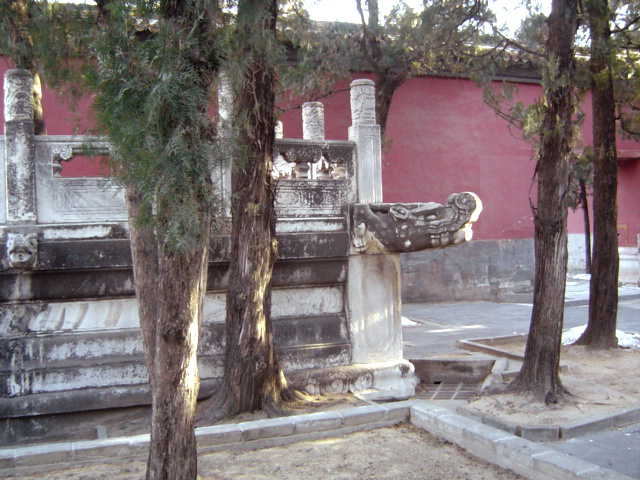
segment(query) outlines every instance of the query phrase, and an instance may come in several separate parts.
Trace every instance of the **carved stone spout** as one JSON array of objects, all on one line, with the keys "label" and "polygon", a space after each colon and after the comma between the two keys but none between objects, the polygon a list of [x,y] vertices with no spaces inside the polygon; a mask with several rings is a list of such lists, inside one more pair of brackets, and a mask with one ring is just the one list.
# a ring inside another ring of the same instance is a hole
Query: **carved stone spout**
[{"label": "carved stone spout", "polygon": [[36,234],[18,234],[8,233],[7,235],[6,248],[9,267],[16,269],[27,269],[34,268],[37,262],[37,255],[38,247]]},{"label": "carved stone spout", "polygon": [[351,238],[354,249],[359,253],[381,253],[408,252],[457,245],[472,238],[471,224],[476,221],[482,209],[481,200],[473,193],[466,192],[449,196],[445,205],[434,203],[388,204],[357,204],[350,206],[351,223],[352,227]]}]

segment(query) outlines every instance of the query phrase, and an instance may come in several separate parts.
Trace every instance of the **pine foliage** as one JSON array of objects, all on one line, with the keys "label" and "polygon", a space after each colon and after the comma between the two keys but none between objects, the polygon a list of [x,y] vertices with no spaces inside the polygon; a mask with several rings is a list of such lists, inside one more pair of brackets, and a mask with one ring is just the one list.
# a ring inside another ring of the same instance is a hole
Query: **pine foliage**
[{"label": "pine foliage", "polygon": [[[219,38],[208,28],[200,28],[198,23],[206,21],[204,15],[197,16],[194,24],[183,26],[159,16],[161,4],[145,1],[139,5],[118,1],[110,4],[110,22],[94,39],[92,48],[96,61],[95,68],[87,78],[95,94],[94,105],[100,127],[107,132],[113,147],[114,168],[125,184],[135,184],[142,193],[147,206],[141,210],[151,212],[150,218],[136,219],[140,223],[155,226],[161,244],[170,250],[197,248],[208,231],[203,231],[200,220],[204,209],[214,213],[221,205],[214,204],[210,177],[212,167],[226,157],[215,137],[215,132],[209,114],[210,84],[214,81],[218,66]],[[202,51],[202,35],[207,35],[209,51]]]}]

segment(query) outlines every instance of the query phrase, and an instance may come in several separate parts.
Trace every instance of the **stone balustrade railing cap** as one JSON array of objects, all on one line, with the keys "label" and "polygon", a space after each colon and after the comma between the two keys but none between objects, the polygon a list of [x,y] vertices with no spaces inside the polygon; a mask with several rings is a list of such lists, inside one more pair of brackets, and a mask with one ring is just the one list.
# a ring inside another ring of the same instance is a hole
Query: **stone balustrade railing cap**
[{"label": "stone balustrade railing cap", "polygon": [[353,86],[364,85],[368,85],[375,86],[375,82],[373,80],[367,79],[355,79],[357,80],[353,80],[350,85]]}]

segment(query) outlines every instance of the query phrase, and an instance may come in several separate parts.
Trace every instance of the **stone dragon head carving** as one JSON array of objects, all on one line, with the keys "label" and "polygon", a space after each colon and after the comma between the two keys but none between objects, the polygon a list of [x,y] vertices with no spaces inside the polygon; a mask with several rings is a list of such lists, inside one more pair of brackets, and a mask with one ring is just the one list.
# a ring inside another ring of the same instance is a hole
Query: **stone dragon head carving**
[{"label": "stone dragon head carving", "polygon": [[472,235],[471,225],[478,217],[482,209],[481,200],[473,193],[450,194],[445,205],[434,203],[388,204],[358,204],[351,206],[352,244],[357,253],[379,253],[408,252],[456,245],[471,239]]}]

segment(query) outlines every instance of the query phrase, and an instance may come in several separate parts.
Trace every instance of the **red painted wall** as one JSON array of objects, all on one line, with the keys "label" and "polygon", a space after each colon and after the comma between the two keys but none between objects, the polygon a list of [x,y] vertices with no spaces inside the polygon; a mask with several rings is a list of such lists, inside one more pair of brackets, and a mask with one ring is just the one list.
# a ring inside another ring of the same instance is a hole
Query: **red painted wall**
[{"label": "red painted wall", "polygon": [[[474,238],[484,240],[530,238],[534,234],[528,197],[536,192],[531,180],[535,164],[529,144],[522,140],[519,130],[512,129],[483,102],[481,90],[471,80],[443,77],[420,77],[410,79],[398,89],[394,97],[388,120],[387,143],[383,153],[383,193],[385,202],[407,202],[430,201],[445,203],[448,194],[471,190],[481,198],[484,210],[474,228]],[[640,226],[640,159],[619,161],[619,224],[626,233],[620,237],[620,245],[635,245]],[[93,124],[90,113],[90,98],[82,99],[73,114],[51,89],[43,91],[46,126],[49,134],[87,133]],[[335,88],[346,90],[324,99],[326,139],[347,139],[351,122],[348,84],[344,83]],[[302,138],[301,109],[294,109],[281,114],[286,138]],[[63,176],[79,176],[95,174],[99,167],[89,162],[72,162],[64,167]],[[533,101],[541,94],[538,84],[519,84],[519,97],[525,104]],[[591,140],[590,96],[583,101],[584,112],[583,143],[588,144]],[[640,143],[621,139],[619,149],[623,155],[640,157]],[[570,213],[569,233],[583,233],[581,212]],[[8,68],[5,59],[0,59],[1,74]],[[353,77],[371,77],[364,73]]]}]

